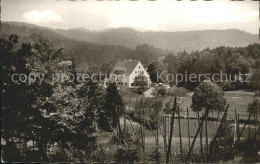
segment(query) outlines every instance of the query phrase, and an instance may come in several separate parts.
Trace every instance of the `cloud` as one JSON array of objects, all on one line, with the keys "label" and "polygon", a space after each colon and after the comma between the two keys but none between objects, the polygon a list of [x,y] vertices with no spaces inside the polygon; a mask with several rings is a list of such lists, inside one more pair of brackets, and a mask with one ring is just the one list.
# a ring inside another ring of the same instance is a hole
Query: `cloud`
[{"label": "cloud", "polygon": [[64,21],[55,11],[51,10],[47,10],[40,12],[37,10],[33,10],[28,12],[27,12],[22,15],[23,21],[31,23],[39,24],[40,23],[47,23],[60,22]]}]

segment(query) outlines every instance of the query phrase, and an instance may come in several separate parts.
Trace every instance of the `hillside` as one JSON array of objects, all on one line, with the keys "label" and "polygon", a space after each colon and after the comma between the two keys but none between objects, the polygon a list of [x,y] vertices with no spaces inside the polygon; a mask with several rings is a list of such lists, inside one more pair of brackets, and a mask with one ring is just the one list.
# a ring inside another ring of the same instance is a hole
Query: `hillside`
[{"label": "hillside", "polygon": [[161,49],[169,50],[175,52],[183,51],[184,50],[190,52],[190,51],[201,50],[207,47],[212,48],[223,46],[239,47],[246,46],[253,43],[259,43],[259,39],[258,35],[251,34],[246,32],[234,29],[226,30],[211,30],[197,31],[175,32],[156,32],[150,31],[146,32],[142,32],[129,28],[119,28],[117,29],[111,29],[99,31],[92,31],[80,29],[62,30],[54,30],[58,33],[64,36],[75,39],[101,44],[121,45],[126,47],[133,48],[140,44],[148,44]]},{"label": "hillside", "polygon": [[[19,38],[19,42],[18,47],[23,43],[27,42],[30,40],[35,40],[38,35],[41,34],[45,36],[49,39],[56,45],[63,46],[67,53],[67,58],[75,60],[75,61],[80,69],[88,70],[90,66],[95,68],[100,69],[103,63],[108,62],[114,62],[117,60],[124,58],[130,58],[139,60],[146,65],[147,65],[151,62],[156,60],[160,57],[166,55],[166,51],[150,46],[146,44],[138,45],[133,49],[122,46],[115,45],[101,44],[92,43],[85,41],[80,41],[80,39],[67,37],[58,33],[52,29],[24,23],[8,23],[4,22],[1,24],[0,37],[4,38],[8,38],[12,34],[17,34]],[[80,31],[79,29],[76,30]]]},{"label": "hillside", "polygon": [[63,46],[67,52],[67,58],[74,59],[79,67],[87,70],[91,65],[100,69],[102,63],[112,61],[114,62],[122,58],[130,58],[139,60],[146,65],[169,53],[173,52],[176,53],[184,50],[188,52],[205,49],[206,47],[213,48],[220,46],[242,47],[259,41],[259,36],[237,30],[212,30],[198,31],[176,32],[140,32],[130,28],[109,29],[100,31],[91,31],[84,28],[76,28],[68,30],[57,29],[53,29],[20,22],[2,22],[0,32],[0,36],[6,38],[11,34],[17,34],[19,37],[19,45],[23,42],[27,42],[31,39],[33,40],[40,34],[47,36],[47,38],[51,39],[54,44]]},{"label": "hillside", "polygon": [[[24,23],[3,23],[3,29],[6,24],[8,24],[13,26],[28,27],[37,31],[40,30],[56,38],[66,38],[100,44],[114,45],[118,45],[134,49],[138,45],[147,44],[160,49],[167,50],[174,52],[185,51],[189,52],[203,49],[208,47],[213,48],[221,46],[240,47],[244,47],[250,44],[255,43],[259,43],[259,37],[257,34],[253,34],[235,29],[225,30],[209,30],[193,31],[171,32],[159,32],[151,31],[143,32],[137,31],[131,28],[123,28],[109,29],[98,31],[93,31],[83,28],[75,28],[67,30],[59,29],[52,29]],[[27,28],[23,29],[26,30]]]}]

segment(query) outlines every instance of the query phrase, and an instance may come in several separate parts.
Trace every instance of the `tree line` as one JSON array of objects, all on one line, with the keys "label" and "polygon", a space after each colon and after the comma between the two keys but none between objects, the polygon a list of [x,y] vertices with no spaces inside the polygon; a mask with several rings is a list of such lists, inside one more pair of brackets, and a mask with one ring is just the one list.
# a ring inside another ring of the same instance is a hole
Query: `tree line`
[{"label": "tree line", "polygon": [[[160,60],[153,62],[148,66],[148,71],[150,75],[153,82],[161,82],[158,77],[158,73],[165,72],[164,77],[168,72],[174,75],[181,74],[189,76],[191,74],[210,74],[211,78],[215,73],[220,73],[221,70],[225,74],[229,75],[231,80],[224,80],[217,83],[225,90],[248,89],[259,89],[259,64],[260,60],[259,55],[259,44],[252,44],[245,47],[240,48],[224,47],[219,47],[212,49],[207,48],[201,51],[194,51],[190,53],[186,52],[187,51],[180,52],[176,55],[170,54],[166,56]],[[191,82],[188,78],[188,81],[179,82],[177,86],[185,87],[190,90],[192,90],[198,86],[200,82]],[[242,77],[242,79],[238,79],[234,78],[240,73],[244,74],[249,73],[250,75],[250,84],[242,81],[247,77]],[[174,81],[172,84],[176,83]]]}]

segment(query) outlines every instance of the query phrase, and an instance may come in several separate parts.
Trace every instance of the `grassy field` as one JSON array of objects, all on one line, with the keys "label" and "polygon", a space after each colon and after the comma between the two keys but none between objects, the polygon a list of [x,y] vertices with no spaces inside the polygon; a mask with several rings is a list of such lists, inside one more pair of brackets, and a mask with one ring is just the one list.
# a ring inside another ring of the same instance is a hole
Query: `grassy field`
[{"label": "grassy field", "polygon": [[[240,91],[226,91],[225,94],[226,104],[229,104],[228,117],[230,119],[234,119],[234,115],[235,111],[235,109],[240,116],[240,119],[244,119],[245,120],[247,119],[249,115],[247,111],[248,103],[252,102],[255,99],[259,99],[260,101],[260,97],[255,97],[255,92],[244,91],[242,90]],[[182,116],[186,116],[186,111],[188,107],[190,111],[190,116],[196,116],[196,113],[191,110],[190,108],[192,101],[192,93],[185,97],[179,97],[178,99],[178,103],[180,107],[181,113]],[[174,98],[170,97],[167,97],[163,100],[166,102]],[[218,114],[217,112],[213,112],[213,117],[217,118]],[[212,111],[210,114],[210,118],[212,115]],[[220,116],[222,116],[222,113],[220,113]],[[203,111],[199,113],[201,114]]]},{"label": "grassy field", "polygon": [[[239,115],[241,120],[245,120],[248,118],[249,114],[247,110],[248,103],[253,101],[255,98],[260,99],[259,97],[255,97],[255,92],[243,91],[229,91],[225,93],[225,98],[228,105],[229,103],[228,118],[230,120],[234,120],[235,112],[235,108]],[[196,117],[196,113],[192,111],[190,107],[192,102],[192,92],[185,97],[178,97],[177,101],[180,108],[180,115],[185,117],[187,114],[187,107],[189,110],[189,115],[194,118]],[[188,144],[188,123],[187,119],[181,119],[181,136],[182,134],[184,144]],[[218,125],[217,121],[208,121],[208,133],[209,141],[213,137],[216,132]],[[173,139],[174,143],[179,143],[179,128],[178,119],[175,118],[174,124]],[[190,133],[191,141],[195,133],[195,131],[198,127],[198,120],[194,119],[190,119]],[[155,139],[150,129],[146,129],[146,144],[155,144]],[[250,131],[252,137],[254,134],[255,128],[252,124],[250,130],[248,126],[244,130],[242,137],[247,137],[249,132]],[[167,104],[171,99],[173,103],[173,97],[163,97],[162,100],[164,104]],[[209,117],[218,118],[218,112],[210,112]],[[163,143],[163,138],[159,130],[159,136],[160,143]],[[203,127],[203,140],[205,140],[205,122]],[[132,94],[129,98],[133,100],[132,104],[136,98]],[[223,115],[223,112],[219,112],[219,119],[220,121]],[[163,128],[162,121],[162,115],[160,119],[161,124],[160,127]],[[232,129],[231,129],[234,134],[234,126],[235,125],[231,124]],[[202,110],[199,115],[202,116],[203,112]],[[240,131],[244,125],[242,123],[241,126]],[[169,129],[167,129],[167,133],[169,136]],[[141,98],[140,94],[137,98]],[[198,138],[196,142],[199,142],[199,138]],[[250,118],[253,120],[253,117]],[[154,134],[156,134],[154,130]],[[172,105],[169,106],[172,107]]]}]

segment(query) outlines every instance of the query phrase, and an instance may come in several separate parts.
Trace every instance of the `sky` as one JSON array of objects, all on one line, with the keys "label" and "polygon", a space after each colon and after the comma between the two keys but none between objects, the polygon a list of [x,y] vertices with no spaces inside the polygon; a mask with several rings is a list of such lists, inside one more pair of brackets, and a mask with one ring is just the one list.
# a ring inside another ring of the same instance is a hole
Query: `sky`
[{"label": "sky", "polygon": [[211,29],[238,29],[252,33],[257,34],[259,33],[259,2],[250,0],[239,1],[221,0],[204,1],[202,0],[195,1],[185,0],[180,1],[174,0],[159,0],[153,1],[143,0],[133,1],[127,0],[113,1],[105,0],[101,1],[93,0],[85,0],[87,1],[78,0],[74,1],[64,0],[1,0],[1,12],[2,21],[16,21],[29,23],[52,28],[70,29],[71,28],[85,28],[91,30],[101,30],[111,28],[130,27],[142,31],[189,31]]}]

